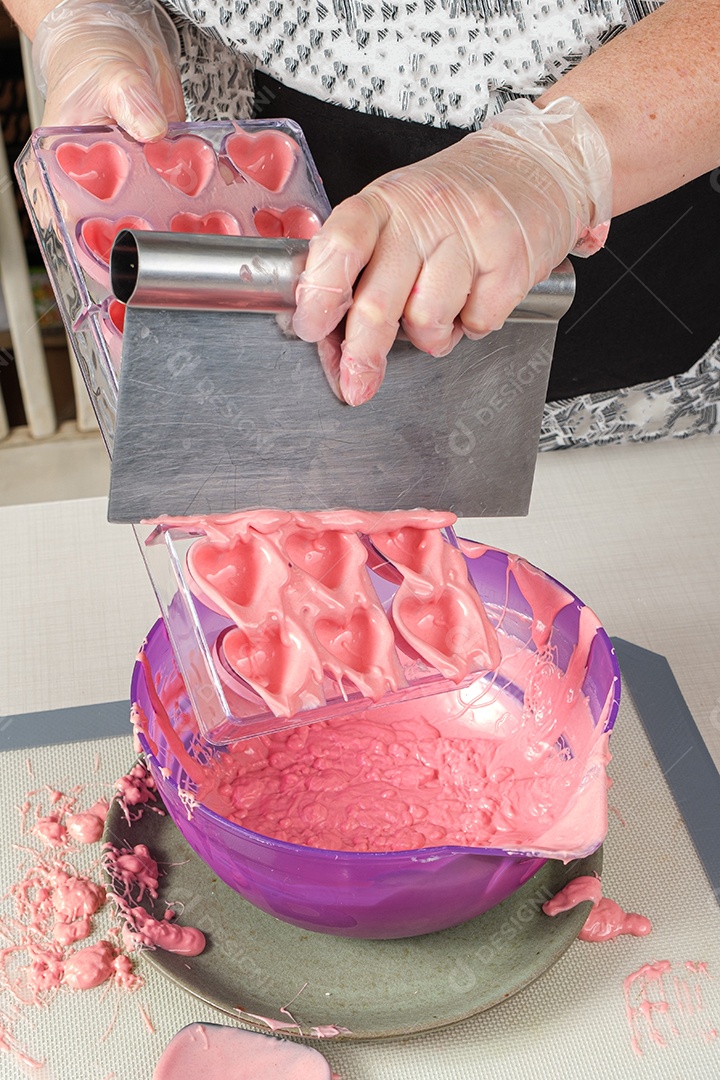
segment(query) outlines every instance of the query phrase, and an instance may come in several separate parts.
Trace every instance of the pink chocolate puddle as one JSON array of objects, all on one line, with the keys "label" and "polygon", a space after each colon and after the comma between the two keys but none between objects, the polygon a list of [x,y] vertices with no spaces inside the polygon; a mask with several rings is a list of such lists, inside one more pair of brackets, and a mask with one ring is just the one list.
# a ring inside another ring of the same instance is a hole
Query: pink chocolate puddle
[{"label": "pink chocolate puddle", "polygon": [[169,227],[172,232],[191,234],[231,235],[237,236],[241,235],[241,228],[236,218],[230,213],[223,211],[214,211],[203,215],[196,215],[189,212],[178,213],[171,218]]},{"label": "pink chocolate puddle", "polygon": [[201,954],[206,946],[206,939],[203,933],[196,928],[188,926],[180,926],[172,922],[173,912],[168,910],[163,920],[156,919],[141,907],[120,905],[127,920],[125,939],[136,946],[140,944],[150,948],[160,948],[175,954],[191,957]]},{"label": "pink chocolate puddle", "polygon": [[268,190],[274,192],[280,192],[289,180],[295,167],[299,152],[298,144],[288,136],[277,130],[267,130],[255,133],[238,130],[226,139],[224,147],[225,155],[236,169]]},{"label": "pink chocolate puddle", "polygon": [[235,1028],[209,1024],[193,1024],[179,1031],[165,1049],[156,1066],[151,1080],[178,1080],[185,1077],[202,1076],[204,1080],[301,1080],[332,1080],[333,1073],[326,1059],[316,1049],[270,1036]]},{"label": "pink chocolate puddle", "polygon": [[39,819],[36,823],[33,831],[50,847],[63,847],[67,842],[67,830],[65,825],[61,821],[59,815],[51,814]]},{"label": "pink chocolate puddle", "polygon": [[118,957],[118,950],[105,940],[79,950],[71,955],[64,965],[63,979],[65,983],[73,989],[87,990],[100,985],[116,973],[116,961]]},{"label": "pink chocolate puddle", "polygon": [[321,221],[317,214],[308,207],[300,206],[293,206],[285,210],[270,208],[259,209],[254,216],[254,224],[260,236],[271,238],[278,238],[282,237],[304,239],[311,239],[321,228]]},{"label": "pink chocolate puddle", "polygon": [[115,782],[116,797],[128,822],[139,819],[146,807],[154,808],[159,814],[164,812],[152,805],[157,802],[157,798],[155,781],[143,765],[137,764],[126,774]]},{"label": "pink chocolate puddle", "polygon": [[92,256],[105,267],[109,266],[112,245],[117,235],[125,229],[150,231],[151,226],[145,219],[134,215],[128,215],[117,219],[104,218],[98,217],[85,219],[78,223],[77,229],[81,242]]},{"label": "pink chocolate puddle", "polygon": [[[303,846],[342,851],[397,851],[444,846],[550,851],[562,857],[588,844],[588,837],[604,836],[605,818],[596,821],[581,798],[585,773],[595,768],[603,778],[608,742],[601,723],[595,729],[585,701],[578,695],[571,701],[559,672],[540,710],[495,691],[470,708],[462,703],[462,692],[386,707],[378,714],[360,713],[238,742],[216,758],[196,799],[224,817],[256,833]],[[561,735],[570,729],[577,753],[569,758],[562,748]]]},{"label": "pink chocolate puddle", "polygon": [[[455,521],[454,515],[422,510],[381,514],[342,510],[308,514],[266,510],[204,518],[162,519],[158,524],[203,530],[206,535],[189,548],[187,559],[191,585],[197,596],[236,623],[222,638],[222,659],[262,698],[277,716],[289,716],[324,702],[323,680],[327,674],[337,683],[339,693],[355,689],[375,701],[406,684],[395,645],[398,633],[410,651],[457,684],[476,669],[493,670],[501,659],[496,633],[470,580],[462,553],[444,540],[440,530]],[[366,536],[389,561],[401,579],[388,620],[367,573],[368,548],[359,534]]]},{"label": "pink chocolate puddle", "polygon": [[72,814],[67,820],[66,824],[68,835],[77,842],[85,844],[96,842],[101,838],[110,803],[103,799],[96,802],[88,811]]},{"label": "pink chocolate puddle", "polygon": [[104,201],[112,200],[118,195],[130,172],[130,161],[124,149],[115,143],[107,142],[99,142],[89,146],[66,142],[56,147],[56,159],[61,169],[75,182],[95,197]]},{"label": "pink chocolate puddle", "polygon": [[543,905],[543,911],[550,916],[554,916],[588,900],[592,902],[593,907],[579,935],[580,940],[595,942],[613,940],[621,935],[646,936],[652,932],[652,922],[645,917],[634,913],[627,913],[613,900],[602,897],[601,882],[597,877],[580,876],[574,879],[554,897]]},{"label": "pink chocolate puddle", "polygon": [[145,144],[143,148],[146,160],[152,169],[166,182],[190,197],[196,197],[205,189],[212,177],[216,167],[216,158],[214,148],[198,135],[187,134],[172,138],[167,138],[154,143]]}]

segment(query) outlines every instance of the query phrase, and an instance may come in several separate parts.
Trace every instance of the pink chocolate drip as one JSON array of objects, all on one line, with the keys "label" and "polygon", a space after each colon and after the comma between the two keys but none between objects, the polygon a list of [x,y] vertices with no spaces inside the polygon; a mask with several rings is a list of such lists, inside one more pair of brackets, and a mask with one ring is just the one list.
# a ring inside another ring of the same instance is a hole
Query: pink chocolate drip
[{"label": "pink chocolate drip", "polygon": [[204,1080],[279,1080],[330,1080],[333,1074],[329,1064],[317,1050],[307,1046],[240,1029],[214,1025],[193,1024],[182,1029],[170,1042],[156,1065],[152,1080],[176,1080],[180,1077],[202,1076]]},{"label": "pink chocolate drip", "polygon": [[627,913],[613,900],[602,897],[601,883],[599,878],[587,876],[579,876],[571,881],[554,897],[543,905],[543,911],[550,917],[570,909],[585,901],[591,901],[593,906],[579,935],[580,940],[595,942],[613,940],[621,935],[646,936],[652,932],[652,922],[645,917],[634,913]]},{"label": "pink chocolate drip", "polygon": [[532,631],[532,639],[539,650],[548,644],[554,620],[559,612],[573,601],[573,597],[564,588],[519,556],[511,555],[508,561],[509,568],[522,594],[531,605],[533,614]]},{"label": "pink chocolate drip", "polygon": [[164,812],[153,805],[157,800],[156,787],[154,779],[143,765],[138,763],[126,774],[118,779],[115,784],[116,795],[127,821],[130,822],[141,817],[145,808],[149,807],[159,813]]},{"label": "pink chocolate drip", "polygon": [[64,982],[72,988],[86,990],[100,985],[112,976],[115,972],[115,963],[118,954],[116,949],[107,941],[101,941],[94,945],[88,946],[75,952],[64,963]]},{"label": "pink chocolate drip", "polygon": [[106,844],[105,864],[116,885],[121,884],[128,896],[131,889],[138,888],[137,899],[141,900],[145,894],[157,900],[159,874],[157,861],[150,855],[147,846],[140,844],[131,849],[119,849]]},{"label": "pink chocolate drip", "polygon": [[131,941],[152,948],[161,948],[169,952],[189,957],[196,956],[203,952],[206,946],[206,939],[203,933],[195,927],[180,926],[171,921],[173,912],[167,912],[165,920],[157,920],[147,913],[142,907],[122,907],[128,921],[128,933]]},{"label": "pink chocolate drip", "polygon": [[84,844],[97,842],[101,838],[110,803],[105,799],[100,799],[89,810],[71,814],[66,821],[67,834],[77,842]]},{"label": "pink chocolate drip", "polygon": [[652,932],[652,924],[649,919],[641,915],[633,913],[627,913],[614,901],[608,898],[602,898],[593,908],[579,936],[581,940],[590,941],[601,941],[612,940],[621,935],[646,936]]},{"label": "pink chocolate drip", "polygon": [[64,824],[60,820],[59,815],[51,814],[39,819],[32,830],[50,847],[61,847],[67,844],[67,830]]}]

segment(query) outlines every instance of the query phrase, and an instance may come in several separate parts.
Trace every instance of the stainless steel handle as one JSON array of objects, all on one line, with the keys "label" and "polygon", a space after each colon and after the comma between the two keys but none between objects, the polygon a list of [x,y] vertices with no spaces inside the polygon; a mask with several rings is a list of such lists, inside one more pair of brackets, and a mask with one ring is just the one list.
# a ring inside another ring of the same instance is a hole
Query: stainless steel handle
[{"label": "stainless steel handle", "polygon": [[[297,281],[305,266],[308,246],[307,240],[187,234],[124,229],[116,238],[111,254],[110,275],[113,292],[118,299],[134,307],[216,311],[231,310],[270,313],[294,310]],[[510,316],[510,320],[531,321],[558,320],[570,306],[574,293],[574,274],[567,259],[547,280],[535,286]]]},{"label": "stainless steel handle", "polygon": [[237,309],[245,311],[275,313],[295,309],[295,288],[306,263],[308,242],[304,240],[185,234],[136,230],[124,230],[116,237],[111,254],[110,275],[113,292],[118,299],[134,307],[217,311]]}]

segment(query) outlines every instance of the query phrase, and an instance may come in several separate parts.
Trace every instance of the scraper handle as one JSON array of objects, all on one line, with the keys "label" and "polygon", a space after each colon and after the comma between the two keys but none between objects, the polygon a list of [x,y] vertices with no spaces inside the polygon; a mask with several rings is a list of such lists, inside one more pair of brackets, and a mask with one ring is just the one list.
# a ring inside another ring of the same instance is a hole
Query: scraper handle
[{"label": "scraper handle", "polygon": [[[295,292],[299,278],[306,265],[308,240],[124,230],[115,239],[110,258],[110,275],[113,294],[124,303],[138,308],[214,311],[232,310],[263,313],[292,312],[295,308]],[[557,321],[570,305],[574,292],[574,274],[567,260],[544,281],[537,284],[518,305],[508,321]]]},{"label": "scraper handle", "polygon": [[111,252],[110,275],[113,293],[120,301],[134,307],[214,311],[237,310],[250,312],[277,313],[294,310],[296,285],[307,260],[308,240],[124,230],[117,235]]}]

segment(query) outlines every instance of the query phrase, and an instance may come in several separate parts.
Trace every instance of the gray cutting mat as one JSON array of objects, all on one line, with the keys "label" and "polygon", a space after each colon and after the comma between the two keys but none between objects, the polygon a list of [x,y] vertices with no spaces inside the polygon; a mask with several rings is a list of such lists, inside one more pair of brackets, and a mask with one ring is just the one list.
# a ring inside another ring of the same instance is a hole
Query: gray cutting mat
[{"label": "gray cutting mat", "polygon": [[[625,696],[611,744],[613,753],[610,828],[605,850],[604,882],[607,893],[629,908],[651,916],[656,928],[650,938],[596,945],[577,942],[547,974],[505,1004],[452,1027],[409,1038],[372,1043],[319,1045],[343,1080],[549,1080],[661,1078],[712,1077],[718,1075],[719,1043],[703,1041],[700,1026],[720,1028],[720,911],[629,696]],[[192,1021],[222,1022],[222,1015],[176,988],[143,963],[147,984],[139,994],[122,998],[99,989],[85,994],[64,994],[21,1029],[29,1049],[49,1058],[45,1080],[151,1080],[152,1065],[177,1029]],[[6,841],[0,852],[0,892],[13,878],[18,857],[9,844],[16,835],[17,810],[27,790],[45,781],[62,787],[86,780],[88,803],[105,790],[134,758],[129,737],[5,752],[0,802]],[[642,1057],[633,1053],[626,1019],[622,980],[656,958],[669,960],[676,978],[687,976],[686,961],[704,961],[712,978],[703,980],[703,1011],[694,1017],[683,1017],[671,992],[668,1009],[676,1031],[665,1028],[667,1047],[659,1046],[641,1031]],[[2,1079],[22,1075],[5,1056],[0,1061]],[[137,1006],[142,1005],[156,1031],[149,1030]],[[469,967],[482,962],[481,955],[469,956]],[[247,956],[253,957],[253,942],[247,941]]]}]

